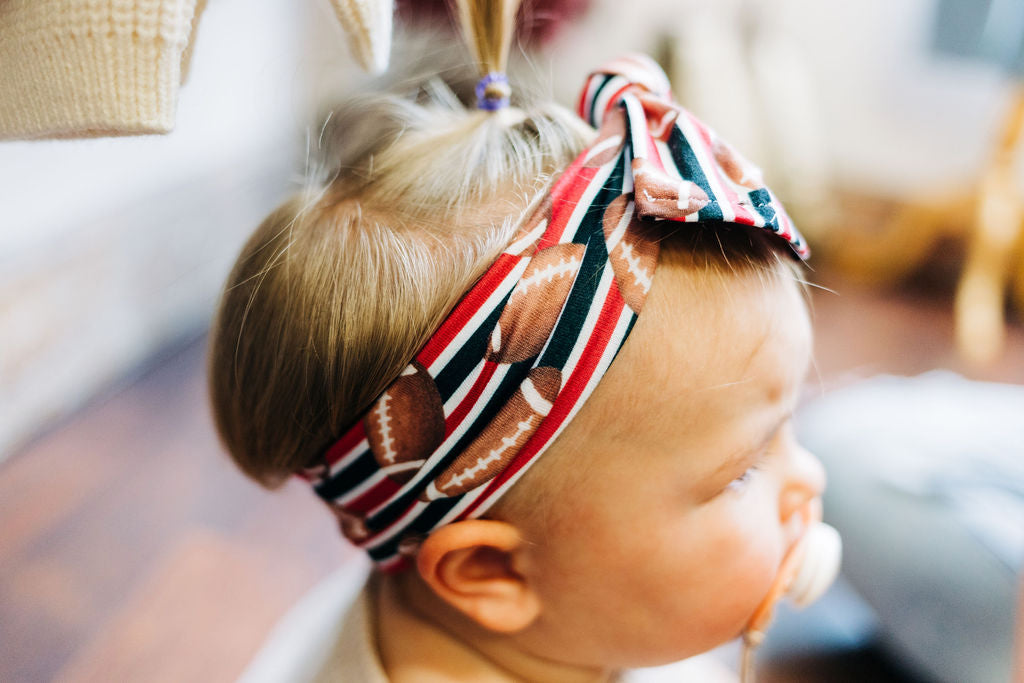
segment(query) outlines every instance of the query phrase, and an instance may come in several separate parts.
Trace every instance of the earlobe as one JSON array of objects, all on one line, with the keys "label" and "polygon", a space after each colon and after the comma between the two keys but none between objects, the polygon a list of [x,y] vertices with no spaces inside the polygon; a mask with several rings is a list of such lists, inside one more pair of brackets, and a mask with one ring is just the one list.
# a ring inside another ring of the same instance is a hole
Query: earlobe
[{"label": "earlobe", "polygon": [[540,612],[540,600],[522,569],[524,543],[516,528],[505,522],[493,520],[463,520],[436,530],[421,544],[416,560],[418,571],[424,581],[439,597],[482,626],[493,631],[510,633],[522,630],[535,620]]}]

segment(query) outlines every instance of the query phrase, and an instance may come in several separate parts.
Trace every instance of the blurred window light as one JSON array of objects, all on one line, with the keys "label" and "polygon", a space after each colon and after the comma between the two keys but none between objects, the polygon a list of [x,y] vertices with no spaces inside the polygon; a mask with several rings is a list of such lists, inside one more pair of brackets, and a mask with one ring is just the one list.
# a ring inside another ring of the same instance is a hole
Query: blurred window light
[{"label": "blurred window light", "polygon": [[980,59],[1018,77],[1024,77],[1024,3],[1019,0],[939,0],[937,8],[933,38],[933,49],[938,54]]}]

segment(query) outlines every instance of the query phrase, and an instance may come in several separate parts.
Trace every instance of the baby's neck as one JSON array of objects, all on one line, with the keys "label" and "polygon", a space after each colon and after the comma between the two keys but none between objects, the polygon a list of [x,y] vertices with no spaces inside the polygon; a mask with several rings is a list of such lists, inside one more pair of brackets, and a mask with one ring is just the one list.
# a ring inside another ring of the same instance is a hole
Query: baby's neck
[{"label": "baby's neck", "polygon": [[616,679],[610,672],[578,667],[542,658],[527,651],[515,636],[492,632],[479,626],[437,597],[413,571],[396,576],[380,576],[375,606],[378,648],[390,683],[439,683],[453,681],[472,681],[482,683],[521,683],[526,680],[535,683],[605,683]]}]

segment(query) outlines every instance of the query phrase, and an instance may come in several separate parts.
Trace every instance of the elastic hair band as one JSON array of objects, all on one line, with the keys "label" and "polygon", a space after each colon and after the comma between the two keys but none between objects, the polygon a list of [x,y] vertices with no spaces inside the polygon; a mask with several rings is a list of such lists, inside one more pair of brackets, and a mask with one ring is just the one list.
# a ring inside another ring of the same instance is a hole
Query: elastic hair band
[{"label": "elastic hair band", "polygon": [[495,111],[509,106],[511,91],[507,76],[500,72],[491,72],[484,76],[477,84],[475,90],[477,101],[477,108],[489,111]]}]

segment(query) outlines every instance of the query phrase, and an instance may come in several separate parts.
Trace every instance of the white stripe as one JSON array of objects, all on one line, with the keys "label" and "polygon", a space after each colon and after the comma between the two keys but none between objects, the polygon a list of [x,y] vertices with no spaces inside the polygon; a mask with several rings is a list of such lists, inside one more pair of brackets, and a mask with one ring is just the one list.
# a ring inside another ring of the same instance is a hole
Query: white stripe
[{"label": "white stripe", "polygon": [[527,378],[520,387],[527,402],[534,411],[542,416],[546,416],[551,410],[552,404],[538,393],[531,379]]},{"label": "white stripe", "polygon": [[609,291],[614,284],[614,272],[609,262],[603,270],[597,289],[597,293],[592,303],[573,349],[562,371],[563,378],[571,375],[579,361],[586,342],[592,335],[601,311],[607,299]]},{"label": "white stripe", "polygon": [[557,244],[571,242],[572,238],[581,225],[583,217],[591,206],[595,196],[603,187],[615,164],[608,164],[603,167],[599,168],[586,188],[577,200],[571,215],[564,225],[562,234],[558,236]]},{"label": "white stripe", "polygon": [[604,350],[592,374],[575,404],[562,422],[548,440],[526,465],[513,475],[497,489],[471,514],[473,518],[479,517],[507,492],[543,454],[575,417],[603,377],[615,356],[620,346],[620,341],[625,334],[633,314],[629,306],[624,306],[612,334],[611,340]]},{"label": "white stripe", "polygon": [[608,64],[602,68],[624,72],[629,76],[630,80],[650,89],[652,93],[659,94],[668,93],[670,89],[670,84],[662,69],[655,60],[646,55],[639,53],[631,53]]},{"label": "white stripe", "polygon": [[444,415],[447,416],[454,412],[455,408],[466,396],[485,367],[485,360],[481,359],[471,372],[467,376],[444,404],[443,409]]},{"label": "white stripe", "polygon": [[481,307],[474,314],[435,360],[431,364],[428,369],[431,376],[436,377],[442,369],[463,346],[471,335],[478,330],[483,320],[493,312],[503,299],[514,287],[531,260],[525,257],[512,269]]},{"label": "white stripe", "polygon": [[[705,145],[703,139],[691,120],[686,114],[682,113],[677,121],[677,125],[681,127],[699,161],[701,168],[714,195],[712,199],[716,200],[723,214],[722,220],[726,222],[734,221],[736,216],[728,197],[721,185],[714,169],[717,169],[717,162],[708,156],[709,150]],[[670,152],[667,158],[671,159]]]},{"label": "white stripe", "polygon": [[372,538],[370,542],[362,545],[363,549],[370,550],[379,547],[391,539],[400,532],[404,530],[420,513],[424,511],[428,504],[416,499],[407,511],[401,517],[388,527]]},{"label": "white stripe", "polygon": [[623,175],[623,182],[622,193],[630,193],[634,191],[634,176],[632,170],[632,165],[633,155],[630,146],[624,150],[623,155],[624,159],[625,171]]},{"label": "white stripe", "polygon": [[601,152],[609,148],[616,146],[621,143],[622,139],[621,135],[613,135],[590,148],[584,158],[584,164]]},{"label": "white stripe", "polygon": [[[681,178],[682,174],[676,165],[671,153],[666,144],[659,141],[656,141],[659,155],[666,170],[669,174]],[[699,219],[699,211],[687,214],[684,218],[682,222],[697,222]]]},{"label": "white stripe", "polygon": [[607,241],[607,252],[610,255],[618,245],[627,230],[635,211],[635,202],[631,199],[627,201],[626,209],[620,219],[615,229]]},{"label": "white stripe", "polygon": [[[489,398],[493,397],[495,389],[507,374],[511,366],[506,363],[498,366],[494,373],[480,394],[481,399],[474,404],[459,424],[448,437],[430,456],[422,465],[416,475],[404,485],[393,496],[370,511],[367,516],[371,517],[377,514],[394,500],[405,495],[410,491],[419,488],[422,481],[427,475],[442,459],[446,457],[454,445],[458,442],[481,413]],[[389,525],[388,529],[400,522],[397,521]],[[450,412],[446,410],[446,416]]]},{"label": "white stripe", "polygon": [[417,469],[423,464],[424,460],[415,460],[411,461],[399,462],[382,468],[379,470],[389,477],[393,475],[401,473],[411,469]]},{"label": "white stripe", "polygon": [[631,82],[627,79],[618,75],[614,75],[602,89],[594,103],[594,110],[589,117],[599,126],[602,121],[612,95],[613,95]]},{"label": "white stripe", "polygon": [[[464,494],[458,503],[450,510],[431,528],[431,532],[449,523],[458,517],[462,512],[473,504],[483,493],[491,481],[487,481],[476,488]],[[477,517],[479,512],[475,511],[473,517]]]},{"label": "white stripe", "polygon": [[500,324],[496,324],[492,332],[490,342],[490,348],[491,352],[497,352],[501,347],[501,331]]},{"label": "white stripe", "polygon": [[[597,290],[574,347],[562,372],[563,377],[569,377],[579,362],[583,349],[592,335],[601,311],[614,284],[614,275],[611,267],[608,263],[603,271]],[[439,459],[443,458],[476,419],[487,401],[484,399],[477,402],[449,438],[441,445],[421,468],[419,474],[405,485],[393,498],[404,495],[407,490],[417,486]],[[473,502],[478,495],[468,492],[457,505],[433,528],[437,528],[456,516]],[[493,389],[507,373],[509,366],[499,366],[480,396],[488,397],[493,395]],[[399,519],[382,532],[391,536],[404,525],[408,514]],[[367,514],[371,517],[385,507],[391,499]],[[482,493],[485,484],[480,487]]]},{"label": "white stripe", "polygon": [[[643,108],[639,101],[635,96],[627,94],[623,99],[627,110],[634,158],[642,159],[646,159],[648,155],[646,134],[648,129]],[[634,122],[640,122],[641,125],[634,125]]]},{"label": "white stripe", "polygon": [[333,478],[336,474],[344,469],[357,459],[365,451],[369,448],[368,441],[365,437],[350,450],[341,458],[332,465],[326,478]]},{"label": "white stripe", "polygon": [[518,240],[509,245],[505,250],[505,253],[517,256],[521,254],[524,249],[532,243],[539,239],[548,226],[548,219],[543,219],[535,228]]},{"label": "white stripe", "polygon": [[663,115],[653,125],[649,127],[651,134],[656,140],[660,140],[670,128],[674,126],[676,118],[681,114],[678,109],[667,109]]},{"label": "white stripe", "polygon": [[[446,455],[479,416],[495,388],[508,372],[510,365],[499,365],[494,374],[481,393],[481,397],[451,434],[420,468],[418,474],[408,482],[393,496],[366,515],[372,517],[394,500],[421,484],[426,475]],[[490,314],[501,299],[499,292],[507,292],[509,280],[514,276],[513,288],[531,259],[523,259],[488,299],[484,306],[476,313],[429,368],[431,375],[436,375],[480,325],[483,318]],[[594,325],[614,279],[610,264],[604,268],[596,296],[582,328],[577,344],[563,372],[566,377],[578,362],[582,347],[593,332]],[[599,169],[580,197],[557,243],[562,243],[574,234],[597,192],[601,189],[611,172],[613,164]],[[457,404],[456,395],[465,398],[483,367],[482,360],[445,405],[445,414],[449,415]],[[403,529],[415,517],[408,512],[382,531],[382,536],[367,547],[376,547]],[[452,518],[474,501],[474,497],[468,493],[444,519]],[[424,504],[418,502],[414,507],[415,515],[424,510]],[[602,304],[594,306],[598,300]]]},{"label": "white stripe", "polygon": [[593,373],[584,388],[579,398],[570,411],[557,432],[552,438],[553,441],[564,427],[573,419],[594,390],[607,370],[621,345],[620,343],[634,314],[628,306],[623,306],[612,334],[611,341],[606,347]]},{"label": "white stripe", "polygon": [[379,470],[377,470],[366,480],[353,489],[339,496],[335,501],[343,505],[347,505],[374,487],[386,478],[386,474]]},{"label": "white stripe", "polygon": [[[560,239],[560,244],[564,240],[570,239],[582,220],[582,215],[577,212],[585,212],[592,203],[594,194],[605,186],[605,184],[614,164],[610,164],[598,170],[591,182],[585,190],[577,204],[575,209],[566,226],[574,225],[575,229],[565,231]],[[569,300],[567,296],[561,308],[553,330],[557,330]],[[552,340],[552,336],[549,336],[538,355],[538,359],[544,356]],[[628,172],[624,174],[624,179],[632,180],[632,175]],[[623,190],[624,194],[632,189],[631,183],[630,188]],[[606,269],[611,267],[609,262]]]},{"label": "white stripe", "polygon": [[596,88],[598,88],[599,80],[596,76],[588,80],[586,95],[583,100],[583,108],[582,117],[587,121],[592,118],[593,107],[591,106]]}]

